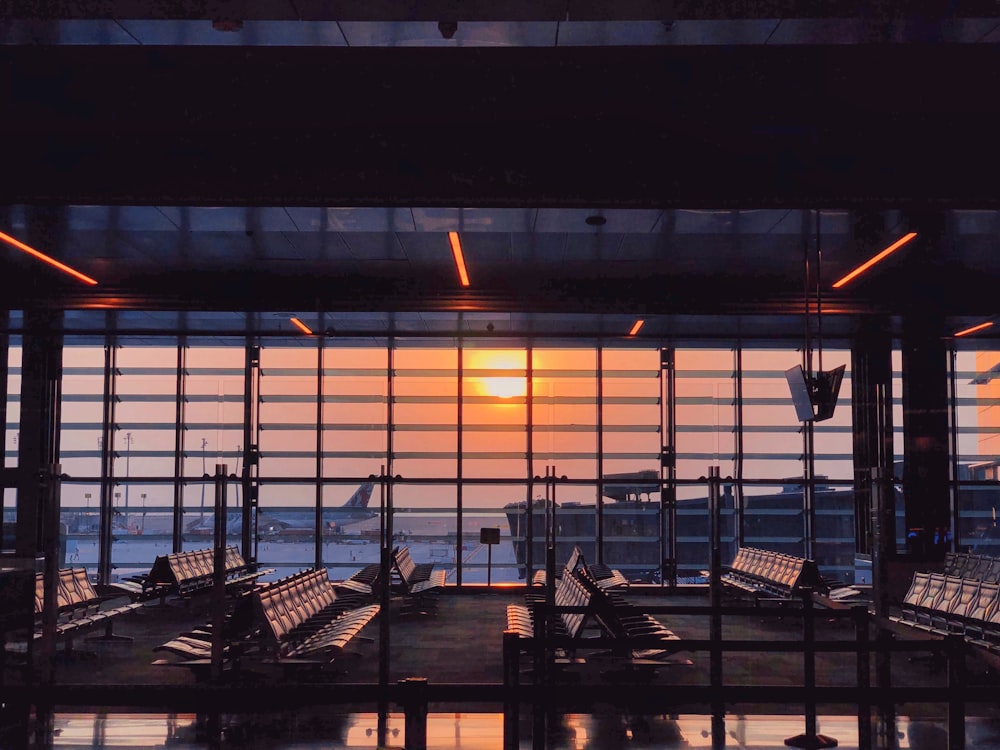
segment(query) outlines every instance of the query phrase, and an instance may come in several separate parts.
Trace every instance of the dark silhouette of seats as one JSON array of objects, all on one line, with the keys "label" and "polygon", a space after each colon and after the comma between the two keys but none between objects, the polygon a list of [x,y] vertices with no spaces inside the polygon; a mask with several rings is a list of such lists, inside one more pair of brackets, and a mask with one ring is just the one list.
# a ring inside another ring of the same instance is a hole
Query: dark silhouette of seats
[{"label": "dark silhouette of seats", "polygon": [[443,588],[445,584],[446,572],[442,570],[433,570],[433,564],[428,563],[417,565],[413,560],[407,546],[402,546],[394,549],[392,555],[393,569],[398,579],[396,589],[406,594],[413,595],[423,594],[433,590]]},{"label": "dark silhouette of seats", "polygon": [[730,567],[721,577],[722,582],[727,586],[743,594],[748,594],[758,601],[762,598],[792,599],[797,597],[803,588],[808,587],[818,590],[824,589],[815,561],[762,549],[740,547]]},{"label": "dark silhouette of seats", "polygon": [[[132,603],[115,606],[111,601],[120,597],[102,597],[95,590],[84,568],[70,568],[58,570],[56,594],[57,611],[56,636],[64,640],[68,651],[72,648],[72,638],[79,631],[88,630],[100,625],[104,625],[105,633],[101,638],[108,640],[131,640],[125,636],[114,635],[113,622],[115,618],[133,611],[144,604]],[[38,572],[35,578],[35,620],[34,639],[42,636],[42,616],[44,604],[44,575]]]}]

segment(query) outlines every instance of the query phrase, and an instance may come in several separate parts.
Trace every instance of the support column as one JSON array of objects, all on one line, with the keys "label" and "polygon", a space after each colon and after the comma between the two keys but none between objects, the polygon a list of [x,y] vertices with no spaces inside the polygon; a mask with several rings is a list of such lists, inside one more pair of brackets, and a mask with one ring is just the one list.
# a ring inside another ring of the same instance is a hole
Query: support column
[{"label": "support column", "polygon": [[27,310],[24,315],[21,398],[19,430],[17,521],[15,540],[16,555],[20,557],[32,557],[44,551],[43,543],[42,487],[38,480],[59,457],[59,429],[61,398],[62,354],[61,312]]},{"label": "support column", "polygon": [[905,506],[907,552],[918,562],[941,560],[949,547],[951,507],[949,474],[948,353],[943,336],[944,332],[943,320],[939,316],[914,313],[904,319],[902,349],[904,452],[903,495]]}]

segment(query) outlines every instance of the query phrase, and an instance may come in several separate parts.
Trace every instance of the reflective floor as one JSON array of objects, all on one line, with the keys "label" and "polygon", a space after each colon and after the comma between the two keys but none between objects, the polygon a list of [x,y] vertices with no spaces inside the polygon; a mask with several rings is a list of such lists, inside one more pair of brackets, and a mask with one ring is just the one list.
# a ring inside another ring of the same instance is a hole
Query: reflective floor
[{"label": "reflective floor", "polygon": [[[306,717],[287,714],[247,717],[226,717],[221,720],[221,741],[209,741],[214,729],[192,714],[109,713],[57,713],[52,718],[49,736],[37,737],[27,745],[34,748],[175,748],[179,750],[210,748],[266,748],[276,750],[329,750],[339,748],[378,748],[378,716],[374,713],[313,715]],[[548,734],[544,747],[556,750],[650,749],[655,748],[712,747],[711,718],[703,715],[641,716],[568,714]],[[431,713],[427,721],[427,746],[429,750],[499,750],[503,744],[503,715],[499,713]],[[783,715],[751,716],[726,715],[725,723],[725,748],[785,749],[785,739],[803,733],[803,717]],[[932,750],[948,748],[945,721],[899,719],[892,734],[876,737],[875,746]],[[1000,749],[1000,720],[970,717],[966,723],[966,747],[981,750]],[[853,716],[820,716],[817,731],[837,741],[840,748],[858,748],[858,721]],[[399,712],[387,716],[386,747],[402,748],[404,744],[404,716]],[[533,748],[530,717],[520,723],[520,748]]]}]

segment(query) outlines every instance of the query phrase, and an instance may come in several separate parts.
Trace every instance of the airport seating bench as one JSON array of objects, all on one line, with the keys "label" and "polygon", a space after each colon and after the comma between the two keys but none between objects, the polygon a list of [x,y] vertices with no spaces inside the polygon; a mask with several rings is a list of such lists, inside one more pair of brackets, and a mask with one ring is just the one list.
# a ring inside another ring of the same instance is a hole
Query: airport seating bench
[{"label": "airport seating bench", "polygon": [[423,564],[419,566],[412,559],[408,547],[402,546],[393,550],[393,568],[398,577],[400,583],[399,587],[405,594],[416,595],[444,587],[446,575],[444,570],[432,570],[432,564]]},{"label": "airport seating bench", "polygon": [[363,596],[349,592],[338,594],[325,569],[307,572],[255,589],[251,594],[255,609],[259,616],[262,647],[280,662],[299,661],[330,661],[341,653],[344,649],[379,612],[379,604],[361,604]]},{"label": "airport seating bench", "polygon": [[[539,631],[538,620],[541,611],[540,600],[535,597],[529,597],[526,605],[513,604],[506,606],[507,630],[518,633],[518,645],[520,651],[532,651],[536,646],[535,639]],[[555,653],[558,660],[570,660],[576,644],[581,638],[588,616],[584,613],[559,612],[546,621],[548,635],[566,637],[575,642],[568,649],[562,648]],[[554,592],[554,603],[556,607],[589,607],[593,595],[571,573],[568,569],[564,568],[563,575],[557,579]]]},{"label": "airport seating bench", "polygon": [[824,588],[815,561],[772,551],[746,547],[740,547],[729,569],[721,577],[722,583],[744,594],[750,594],[756,601],[763,597],[786,599],[795,597],[803,587],[812,587],[818,590]]},{"label": "airport seating bench", "polygon": [[[592,619],[603,635],[613,640],[610,651],[595,653],[595,656],[609,655],[625,666],[662,666],[664,662],[658,660],[676,653],[678,649],[672,644],[680,638],[655,618],[598,585],[594,579],[579,569],[572,571],[567,567],[556,581],[554,603],[556,607],[586,608],[588,612],[561,612],[549,622],[550,634],[570,637],[572,641],[569,649],[556,655],[565,662],[574,659],[576,650],[588,647],[587,640],[582,635],[588,621]],[[507,630],[518,633],[519,650],[533,651],[540,608],[538,598],[531,596],[528,605],[509,605],[507,609]]]},{"label": "airport seating bench", "polygon": [[358,570],[348,578],[343,580],[334,582],[335,588],[353,591],[362,594],[372,594],[381,571],[381,567],[379,563],[371,563]]},{"label": "airport seating bench", "polygon": [[[573,570],[582,569],[603,589],[620,588],[627,587],[629,583],[628,579],[619,571],[601,563],[587,563],[582,551],[578,545],[574,545],[573,550],[563,569]],[[547,572],[543,569],[535,572],[532,579],[533,585],[546,585]]]},{"label": "airport seating bench", "polygon": [[[56,597],[58,616],[56,627],[56,636],[65,640],[67,648],[72,647],[72,638],[77,632],[103,625],[105,629],[104,639],[110,640],[115,639],[126,640],[126,636],[118,636],[113,633],[113,620],[119,616],[135,610],[144,604],[135,602],[117,606],[109,604],[110,598],[100,596],[94,588],[84,568],[59,569],[58,574]],[[44,602],[44,575],[38,572],[35,577],[35,620],[34,639],[42,638],[42,617]]]},{"label": "airport seating bench", "polygon": [[918,571],[914,575],[909,588],[900,605],[900,614],[888,617],[891,622],[926,635],[941,637],[951,634],[961,635],[970,644],[985,650],[996,657],[1000,657],[1000,583]]},{"label": "airport seating bench", "polygon": [[970,553],[948,552],[945,556],[943,574],[957,577],[996,583],[1000,583],[1000,558],[978,555]]},{"label": "airport seating bench", "polygon": [[[158,589],[160,594],[167,592],[175,592],[183,597],[210,590],[213,584],[214,560],[214,549],[206,549],[175,553],[157,557],[143,587],[145,589]],[[254,583],[258,578],[273,571],[273,569],[255,569],[246,563],[236,546],[228,546],[226,550],[225,564],[226,576],[226,589],[230,590]]]},{"label": "airport seating bench", "polygon": [[[226,623],[223,659],[227,661],[258,651],[269,660],[278,663],[324,663],[332,660],[378,612],[378,606],[365,604],[369,595],[338,587],[340,582],[331,582],[325,569],[303,571],[273,582],[261,585],[241,596]],[[209,625],[156,646],[153,650],[172,653],[186,660],[177,666],[204,665],[211,657],[212,631]]]}]

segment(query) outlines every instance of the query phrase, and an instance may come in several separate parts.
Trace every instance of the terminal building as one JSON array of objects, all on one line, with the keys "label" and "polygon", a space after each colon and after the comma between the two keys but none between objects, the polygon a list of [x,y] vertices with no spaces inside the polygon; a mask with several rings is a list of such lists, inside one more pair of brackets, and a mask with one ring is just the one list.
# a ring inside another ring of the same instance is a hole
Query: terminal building
[{"label": "terminal building", "polygon": [[999,106],[1000,14],[994,4],[704,3],[358,3],[107,3],[8,3],[1,26],[3,175],[0,185],[0,420],[4,429],[0,615],[3,639],[0,746],[580,748],[715,747],[1000,747],[995,671],[1000,662],[1000,350],[995,289],[1000,276]]}]

